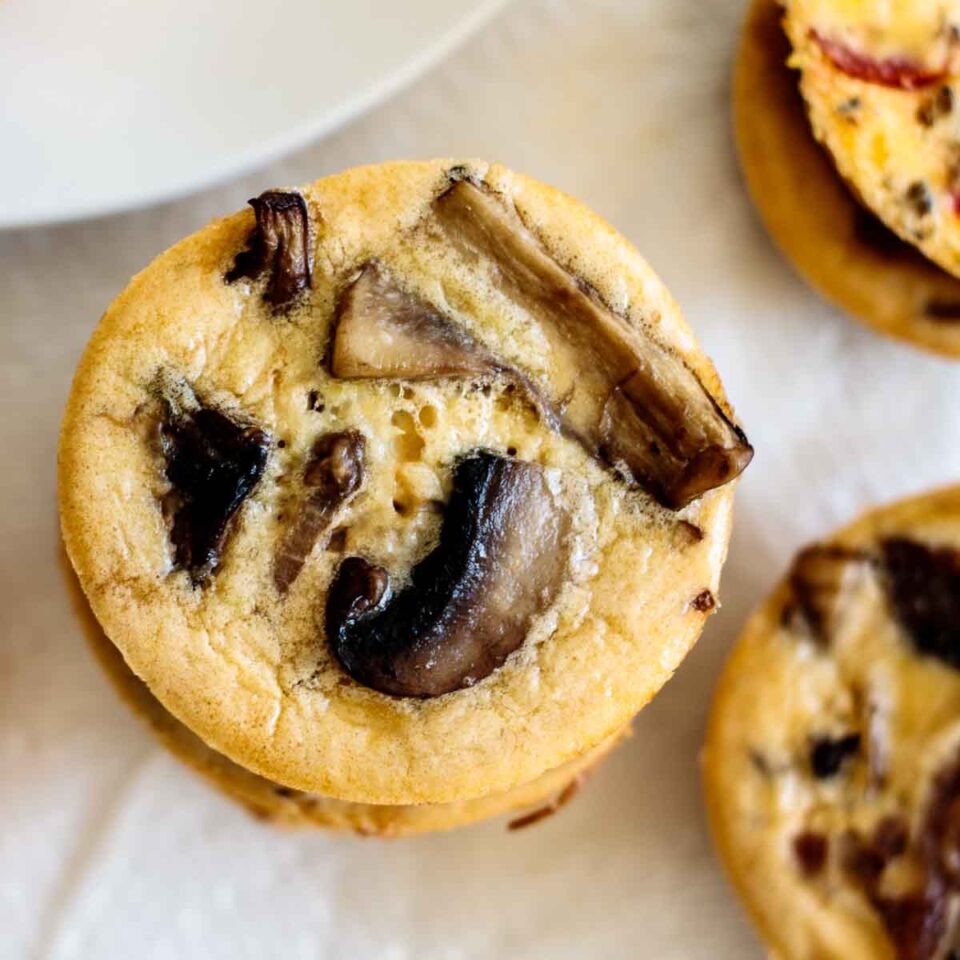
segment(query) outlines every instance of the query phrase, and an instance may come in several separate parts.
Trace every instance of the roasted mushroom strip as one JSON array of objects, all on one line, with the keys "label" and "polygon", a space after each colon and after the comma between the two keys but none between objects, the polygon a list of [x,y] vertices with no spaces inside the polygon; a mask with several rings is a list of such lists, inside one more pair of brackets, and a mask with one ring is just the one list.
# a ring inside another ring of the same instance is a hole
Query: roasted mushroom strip
[{"label": "roasted mushroom strip", "polygon": [[345,670],[358,682],[389,695],[424,698],[447,693],[483,680],[524,642],[533,617],[550,606],[562,585],[567,562],[569,517],[548,487],[544,471],[538,465],[483,452],[462,460],[455,470],[454,487],[437,547],[413,569],[408,586],[391,595],[388,572],[359,557],[347,558],[340,567],[328,594],[325,619],[328,640]]},{"label": "roasted mushroom strip", "polygon": [[307,491],[290,529],[281,542],[274,564],[274,582],[281,595],[286,592],[299,574],[306,559],[322,535],[327,533],[338,511],[352,499],[362,486],[364,475],[365,438],[357,430],[322,435],[315,443],[303,476],[303,483]]},{"label": "roasted mushroom strip", "polygon": [[882,550],[887,590],[893,613],[919,652],[935,657],[955,669],[960,669],[960,553],[948,547],[940,548],[904,538],[889,538],[882,543]]},{"label": "roasted mushroom strip", "polygon": [[634,329],[610,311],[597,297],[547,253],[518,217],[487,190],[463,179],[449,188],[432,204],[435,218],[449,240],[470,260],[490,263],[501,291],[539,322],[550,346],[546,382],[539,384],[568,432],[599,460],[617,469],[628,481],[642,486],[665,505],[676,509],[738,476],[749,463],[753,451],[742,432],[728,419],[694,373],[679,356]]},{"label": "roasted mushroom strip", "polygon": [[[904,822],[895,832],[890,829],[896,820],[882,821],[870,844],[850,830],[844,839],[856,841],[853,845],[848,844],[842,864],[850,880],[857,884],[879,915],[893,944],[896,960],[952,960],[957,943],[957,909],[960,904],[960,873],[958,869],[958,839],[960,835],[960,763],[955,760],[938,772],[930,785],[926,810],[913,836]],[[901,876],[912,876],[913,881],[904,891],[894,894],[883,888],[884,870],[892,860],[901,860]]]},{"label": "roasted mushroom strip", "polygon": [[242,278],[256,280],[266,275],[267,279],[262,299],[277,313],[286,312],[295,305],[305,290],[311,287],[311,252],[309,216],[305,201],[299,193],[276,191],[268,191],[249,201],[255,212],[256,226],[249,239],[247,248],[236,256],[233,268],[224,277],[228,284]]},{"label": "roasted mushroom strip", "polygon": [[189,408],[177,402],[165,401],[165,414],[160,425],[160,442],[166,463],[165,471],[172,488],[164,499],[164,507],[172,521],[170,536],[174,549],[176,566],[189,572],[195,585],[202,585],[218,567],[224,546],[238,510],[260,480],[266,464],[269,445],[267,434],[257,428],[237,423],[218,410],[197,405]]},{"label": "roasted mushroom strip", "polygon": [[815,544],[801,551],[795,559],[790,574],[790,581],[794,602],[789,612],[799,614],[814,639],[823,644],[829,643],[835,633],[837,617],[844,607],[842,603],[844,592],[851,592],[852,582],[857,573],[863,571],[870,560],[867,553],[835,545]]},{"label": "roasted mushroom strip", "polygon": [[951,667],[960,668],[960,553],[949,547],[938,547],[905,537],[891,537],[880,541],[879,551],[872,552],[831,544],[819,544],[808,547],[797,555],[790,576],[792,599],[784,614],[795,627],[798,615],[803,625],[819,642],[828,643],[835,637],[839,618],[850,605],[858,601],[858,587],[868,575],[882,590],[888,607],[903,636],[919,653],[937,658]]},{"label": "roasted mushroom strip", "polygon": [[504,367],[494,356],[464,330],[443,316],[424,300],[404,290],[374,261],[363,266],[359,275],[341,295],[337,308],[336,324],[330,355],[330,370],[335,377],[347,379],[396,378],[418,380],[445,377],[477,377],[496,373]]}]

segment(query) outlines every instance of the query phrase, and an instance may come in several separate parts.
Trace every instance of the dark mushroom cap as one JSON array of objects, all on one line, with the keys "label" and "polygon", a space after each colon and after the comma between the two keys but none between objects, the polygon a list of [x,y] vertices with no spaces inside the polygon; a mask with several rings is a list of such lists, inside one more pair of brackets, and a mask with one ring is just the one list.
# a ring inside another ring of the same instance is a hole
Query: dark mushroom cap
[{"label": "dark mushroom cap", "polygon": [[567,516],[548,488],[540,466],[488,453],[479,453],[462,460],[456,468],[454,486],[437,547],[413,569],[408,586],[391,596],[387,571],[360,558],[349,558],[343,562],[330,588],[326,609],[326,636],[343,667],[358,682],[390,695],[422,698],[441,695],[483,680],[523,643],[534,615],[548,608],[562,584],[566,563]]}]

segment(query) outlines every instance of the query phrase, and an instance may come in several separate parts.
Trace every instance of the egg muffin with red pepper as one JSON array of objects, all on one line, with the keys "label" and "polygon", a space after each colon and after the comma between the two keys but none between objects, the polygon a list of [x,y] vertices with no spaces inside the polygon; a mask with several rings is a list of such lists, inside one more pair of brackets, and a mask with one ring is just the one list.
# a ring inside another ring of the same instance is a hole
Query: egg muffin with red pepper
[{"label": "egg muffin with red pepper", "polygon": [[960,355],[960,92],[960,4],[938,0],[784,0],[755,0],[747,21],[735,79],[735,115],[737,138],[747,183],[771,234],[804,276],[825,295],[876,328],[945,354]]}]

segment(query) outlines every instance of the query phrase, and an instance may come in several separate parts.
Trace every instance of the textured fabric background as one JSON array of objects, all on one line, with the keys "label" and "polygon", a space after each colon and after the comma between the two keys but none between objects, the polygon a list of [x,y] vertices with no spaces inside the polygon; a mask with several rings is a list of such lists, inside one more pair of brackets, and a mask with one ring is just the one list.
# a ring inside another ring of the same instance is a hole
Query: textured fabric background
[{"label": "textured fabric background", "polygon": [[[728,76],[741,12],[739,0],[517,0],[440,69],[342,132],[265,170],[192,199],[91,223],[0,235],[0,574],[0,952],[5,958],[235,960],[274,957],[368,960],[627,958],[634,960],[751,960],[762,956],[712,857],[701,811],[697,754],[714,678],[745,615],[777,578],[794,549],[870,505],[960,476],[960,368],[880,339],[834,312],[803,286],[765,240],[738,178],[728,124]],[[58,423],[75,362],[99,314],[131,275],[168,244],[269,186],[300,183],[362,161],[450,154],[494,158],[563,187],[593,206],[636,243],[670,286],[717,364],[758,452],[740,493],[734,542],[722,589],[723,608],[679,673],[636,723],[636,734],[562,815],[512,836],[497,822],[450,835],[390,843],[277,833],[219,799],[156,747],[101,678],[72,619],[58,564],[54,463]]]}]

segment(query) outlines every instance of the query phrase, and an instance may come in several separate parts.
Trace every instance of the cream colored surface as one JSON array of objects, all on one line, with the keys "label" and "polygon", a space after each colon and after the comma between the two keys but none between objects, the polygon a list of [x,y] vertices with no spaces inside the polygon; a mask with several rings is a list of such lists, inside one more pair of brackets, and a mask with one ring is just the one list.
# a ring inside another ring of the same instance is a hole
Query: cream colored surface
[{"label": "cream colored surface", "polygon": [[[960,6],[954,2],[888,0],[835,4],[787,0],[785,22],[794,50],[790,65],[800,70],[800,84],[815,135],[831,153],[839,171],[868,206],[899,235],[952,274],[960,274],[960,220],[954,195],[958,189],[956,143],[960,126],[959,108],[925,127],[917,113],[942,84],[936,83],[912,92],[868,82],[842,72],[826,57],[816,36],[843,43],[847,48],[870,57],[906,59],[934,72],[945,71],[944,83],[957,80],[958,47],[949,30],[960,25]],[[907,195],[916,184],[929,190],[930,211],[920,215]]]},{"label": "cream colored surface", "polygon": [[[81,360],[64,419],[60,451],[60,503],[65,545],[95,614],[130,665],[167,709],[209,744],[241,765],[288,786],[358,803],[442,803],[504,792],[578,756],[618,731],[665,682],[698,636],[705,618],[690,602],[705,589],[716,591],[729,537],[733,484],[711,492],[678,514],[664,510],[603,471],[576,445],[535,420],[526,405],[499,391],[471,391],[455,381],[405,386],[335,381],[322,368],[336,290],[357,267],[374,256],[511,360],[534,370],[541,348],[536,323],[512,310],[483,269],[467,266],[429,228],[426,208],[443,187],[452,160],[359,168],[305,188],[316,231],[314,282],[309,302],[287,320],[272,318],[245,284],[226,285],[222,278],[252,227],[247,211],[214,223],[166,252],[135,278],[106,313]],[[423,502],[448,480],[450,461],[473,447],[517,448],[519,456],[547,466],[573,516],[574,540],[565,588],[504,666],[472,688],[427,701],[391,698],[343,680],[343,672],[318,636],[317,611],[337,558],[319,550],[282,601],[273,587],[269,558],[276,548],[283,472],[295,471],[317,433],[357,427],[368,437],[369,480],[340,521],[350,527],[349,551],[372,557],[394,571],[408,570],[436,533],[436,514]],[[155,455],[144,441],[152,383],[161,369],[186,378],[206,401],[252,418],[286,446],[273,452],[265,477],[248,503],[210,587],[196,591],[173,567],[158,500],[165,487]],[[558,192],[496,166],[474,165],[475,172],[514,203],[523,218],[561,262],[571,262],[628,321],[675,346],[716,393],[720,384],[666,290],[635,251],[595,215]],[[309,410],[308,395],[315,388],[323,395],[323,413]],[[704,531],[702,541],[689,536],[690,521]],[[408,522],[392,504],[405,501]]]},{"label": "cream colored surface", "polygon": [[[721,676],[710,718],[703,758],[707,807],[717,847],[735,885],[766,940],[783,960],[896,960],[882,922],[864,895],[843,876],[835,854],[840,835],[851,826],[867,833],[887,814],[903,815],[913,830],[922,820],[933,775],[955,757],[960,740],[960,673],[934,659],[917,655],[890,615],[875,578],[864,570],[847,582],[848,598],[828,652],[819,651],[806,635],[784,625],[782,615],[791,591],[782,583],[749,621]],[[960,546],[960,488],[953,488],[870,512],[828,542],[851,547],[870,547],[886,536],[901,535],[938,545]],[[871,786],[863,762],[852,775],[816,781],[805,767],[811,737],[859,731],[869,751],[881,751],[886,776],[882,787]],[[806,828],[828,835],[832,851],[826,872],[812,880],[804,879],[792,851],[792,839]],[[892,896],[909,890],[911,876],[895,872],[884,891]]]},{"label": "cream colored surface", "polygon": [[[743,30],[734,76],[734,115],[736,136],[743,172],[753,199],[772,238],[804,278],[838,306],[880,332],[948,356],[960,356],[960,280],[942,270],[906,243],[880,237],[879,244],[869,239],[883,228],[863,228],[867,216],[812,136],[797,86],[797,74],[786,66],[790,48],[781,26],[782,12],[777,0],[752,0]],[[954,318],[932,315],[931,307],[942,312],[954,311]]]}]

